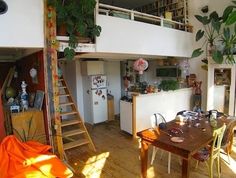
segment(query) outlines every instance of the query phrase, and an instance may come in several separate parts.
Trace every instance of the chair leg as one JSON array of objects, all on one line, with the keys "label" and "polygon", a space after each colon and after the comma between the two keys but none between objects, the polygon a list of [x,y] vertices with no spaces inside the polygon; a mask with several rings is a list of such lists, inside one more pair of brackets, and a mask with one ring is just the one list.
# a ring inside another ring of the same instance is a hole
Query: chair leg
[{"label": "chair leg", "polygon": [[170,174],[170,170],[171,162],[171,154],[172,153],[168,152],[168,174]]},{"label": "chair leg", "polygon": [[199,163],[198,159],[196,163],[195,169],[197,169],[199,164]]},{"label": "chair leg", "polygon": [[217,159],[217,169],[218,177],[220,178],[221,171],[220,160],[220,156],[218,156]]},{"label": "chair leg", "polygon": [[162,160],[162,157],[164,152],[165,151],[161,150],[160,160]]},{"label": "chair leg", "polygon": [[213,178],[213,161],[210,161],[209,164],[209,166],[206,161],[205,162],[208,167],[209,173],[209,177],[212,178]]},{"label": "chair leg", "polygon": [[153,146],[152,156],[151,161],[151,165],[153,165],[153,162],[155,158],[158,148],[157,148]]},{"label": "chair leg", "polygon": [[230,166],[230,155],[229,148],[227,148],[226,152],[227,150],[227,152],[228,162]]}]

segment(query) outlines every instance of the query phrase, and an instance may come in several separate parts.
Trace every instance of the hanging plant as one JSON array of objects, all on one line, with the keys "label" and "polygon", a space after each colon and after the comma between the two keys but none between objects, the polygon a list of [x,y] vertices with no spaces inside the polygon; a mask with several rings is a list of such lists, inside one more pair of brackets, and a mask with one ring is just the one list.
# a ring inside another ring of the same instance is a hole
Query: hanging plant
[{"label": "hanging plant", "polygon": [[64,49],[64,56],[68,59],[73,59],[75,55],[75,50],[78,44],[79,40],[78,36],[88,37],[94,40],[94,38],[100,36],[101,31],[101,27],[95,24],[94,19],[94,9],[96,5],[96,0],[48,0],[48,6],[50,6],[54,7],[56,12],[57,26],[63,26],[66,30],[66,32],[69,37],[68,47]]}]

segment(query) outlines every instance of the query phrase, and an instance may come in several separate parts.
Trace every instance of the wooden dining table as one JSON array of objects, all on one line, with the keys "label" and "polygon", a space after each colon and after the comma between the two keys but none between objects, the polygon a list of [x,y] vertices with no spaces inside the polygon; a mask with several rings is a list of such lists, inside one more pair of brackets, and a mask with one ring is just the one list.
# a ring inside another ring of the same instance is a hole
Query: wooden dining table
[{"label": "wooden dining table", "polygon": [[[150,145],[152,145],[164,150],[168,151],[181,157],[182,157],[182,178],[189,178],[189,164],[191,156],[206,145],[211,143],[213,139],[213,129],[221,127],[225,123],[229,123],[230,119],[225,118],[217,119],[217,125],[213,128],[207,118],[201,116],[201,118],[193,120],[187,123],[187,122],[182,125],[179,121],[173,120],[166,124],[167,127],[163,129],[155,128],[144,130],[137,133],[137,136],[141,138],[141,169],[142,177],[145,178],[147,177],[148,155],[148,149]],[[179,137],[183,138],[183,142],[174,142],[170,139],[173,137]],[[179,130],[175,135],[172,131],[176,131],[176,129]]]}]

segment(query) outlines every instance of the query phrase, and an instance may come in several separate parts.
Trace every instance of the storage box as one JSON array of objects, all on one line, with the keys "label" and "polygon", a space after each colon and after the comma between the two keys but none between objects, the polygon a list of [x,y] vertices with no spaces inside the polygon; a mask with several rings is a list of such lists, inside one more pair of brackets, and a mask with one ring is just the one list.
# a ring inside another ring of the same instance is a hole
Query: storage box
[{"label": "storage box", "polygon": [[104,61],[82,61],[81,64],[81,74],[84,75],[100,75],[104,74]]},{"label": "storage box", "polygon": [[114,96],[110,95],[107,96],[107,100],[108,114],[108,121],[114,120],[115,119],[114,108]]}]

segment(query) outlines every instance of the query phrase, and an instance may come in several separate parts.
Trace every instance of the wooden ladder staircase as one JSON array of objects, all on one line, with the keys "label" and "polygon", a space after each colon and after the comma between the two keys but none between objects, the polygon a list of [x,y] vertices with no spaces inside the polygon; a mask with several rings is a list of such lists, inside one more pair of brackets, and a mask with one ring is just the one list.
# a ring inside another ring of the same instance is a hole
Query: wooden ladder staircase
[{"label": "wooden ladder staircase", "polygon": [[57,143],[59,144],[63,144],[62,147],[64,150],[64,152],[69,149],[75,148],[86,145],[90,147],[92,150],[96,151],[95,147],[91,138],[86,128],[74,101],[65,81],[63,77],[62,76],[59,80],[59,95],[58,93],[59,99],[59,104],[60,112],[61,124],[62,125],[58,126],[62,128],[56,130],[61,132],[62,133],[57,133],[57,135],[62,135],[62,143]]}]

